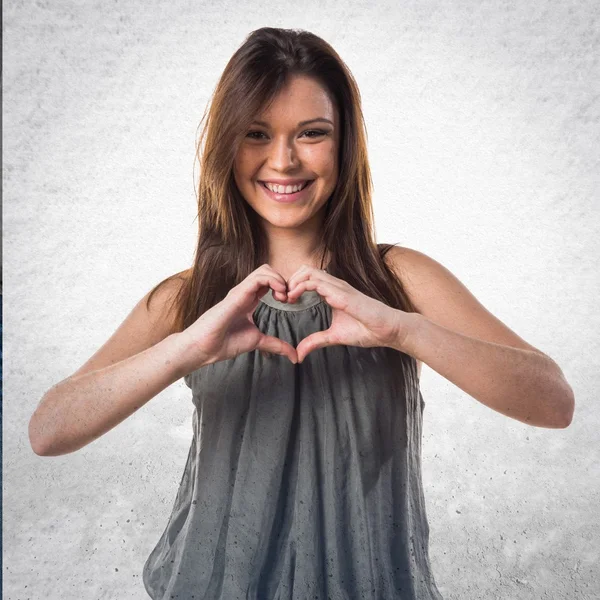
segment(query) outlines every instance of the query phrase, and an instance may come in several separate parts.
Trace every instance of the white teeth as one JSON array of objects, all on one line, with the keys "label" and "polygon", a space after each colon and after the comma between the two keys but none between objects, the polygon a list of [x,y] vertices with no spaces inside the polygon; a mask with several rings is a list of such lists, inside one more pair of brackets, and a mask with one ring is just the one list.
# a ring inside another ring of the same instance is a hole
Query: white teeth
[{"label": "white teeth", "polygon": [[283,194],[287,194],[294,193],[301,190],[307,185],[308,181],[298,185],[287,185],[287,186],[272,184],[268,182],[265,182],[265,185],[267,188],[275,193]]}]

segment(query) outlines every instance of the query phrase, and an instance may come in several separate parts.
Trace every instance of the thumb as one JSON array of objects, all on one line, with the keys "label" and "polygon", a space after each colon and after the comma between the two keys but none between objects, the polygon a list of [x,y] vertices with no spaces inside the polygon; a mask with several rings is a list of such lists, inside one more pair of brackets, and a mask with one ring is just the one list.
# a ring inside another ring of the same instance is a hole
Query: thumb
[{"label": "thumb", "polygon": [[296,348],[299,363],[303,362],[304,358],[310,353],[317,349],[332,345],[335,343],[327,332],[327,330],[313,333],[302,340]]},{"label": "thumb", "polygon": [[264,352],[282,355],[287,357],[291,362],[296,363],[298,362],[298,357],[296,349],[288,343],[276,337],[267,335],[263,335],[257,344],[256,349],[262,352]]}]

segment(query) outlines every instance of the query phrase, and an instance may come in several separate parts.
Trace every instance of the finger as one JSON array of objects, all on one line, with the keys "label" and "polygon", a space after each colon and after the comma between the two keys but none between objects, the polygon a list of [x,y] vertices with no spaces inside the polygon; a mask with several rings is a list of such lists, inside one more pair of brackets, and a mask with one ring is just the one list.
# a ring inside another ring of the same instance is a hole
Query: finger
[{"label": "finger", "polygon": [[255,348],[261,351],[286,356],[289,360],[295,364],[298,362],[298,357],[296,349],[288,343],[276,337],[265,335],[263,336]]},{"label": "finger", "polygon": [[[288,280],[288,301],[295,301],[305,290],[315,290],[321,295],[325,297],[328,289],[332,292],[336,291],[342,293],[348,290],[349,286],[344,280],[339,279],[323,270],[312,268],[308,268],[303,273],[298,272]],[[321,282],[323,286],[322,290],[317,289],[317,287],[311,287],[309,282]],[[304,288],[298,289],[302,283],[308,283]]]},{"label": "finger", "polygon": [[304,281],[299,281],[292,287],[290,287],[287,293],[287,299],[289,303],[295,303],[298,298],[307,290],[320,292],[316,289],[318,288],[323,291],[322,287],[321,282],[316,279],[311,279]]},{"label": "finger", "polygon": [[251,294],[257,298],[262,297],[265,293],[271,289],[287,297],[287,286],[284,279],[279,275],[275,273],[261,272],[256,272],[252,278],[250,278],[249,288],[246,289],[247,293]]},{"label": "finger", "polygon": [[293,289],[288,290],[288,302],[293,303],[305,291],[316,291],[326,302],[331,308],[341,310],[363,323],[365,311],[369,311],[369,307],[365,302],[365,295],[348,285],[345,281],[335,278],[331,281],[327,275],[326,278],[317,278],[299,282]]},{"label": "finger", "polygon": [[303,265],[293,273],[290,277],[287,282],[288,290],[291,289],[302,276],[307,274],[306,271],[309,267],[307,265]]},{"label": "finger", "polygon": [[332,299],[337,291],[337,297],[343,291],[341,287],[324,279],[317,275],[312,275],[310,279],[302,280],[296,282],[293,287],[289,287],[287,292],[288,302],[293,303],[306,291],[315,291],[326,299],[329,304],[329,299]]},{"label": "finger", "polygon": [[288,279],[287,284],[288,291],[292,289],[298,282],[303,280],[312,276],[316,276],[320,274],[326,274],[325,271],[307,265],[303,265]]},{"label": "finger", "polygon": [[279,289],[273,289],[273,296],[274,298],[284,302],[287,301],[287,295],[288,283],[282,275],[268,264],[264,264],[262,268],[267,272],[271,273],[279,281],[283,284],[283,290]]},{"label": "finger", "polygon": [[330,334],[327,333],[328,330],[313,333],[302,340],[296,348],[298,363],[302,363],[305,357],[310,353],[317,349],[337,344],[333,340]]},{"label": "finger", "polygon": [[[288,288],[287,292],[288,302],[295,302],[305,290],[314,290],[318,291],[317,288],[319,284],[324,285],[328,283],[325,279],[320,276],[319,272],[307,273],[297,276],[293,282],[288,282]],[[321,287],[321,291],[326,288]]]}]

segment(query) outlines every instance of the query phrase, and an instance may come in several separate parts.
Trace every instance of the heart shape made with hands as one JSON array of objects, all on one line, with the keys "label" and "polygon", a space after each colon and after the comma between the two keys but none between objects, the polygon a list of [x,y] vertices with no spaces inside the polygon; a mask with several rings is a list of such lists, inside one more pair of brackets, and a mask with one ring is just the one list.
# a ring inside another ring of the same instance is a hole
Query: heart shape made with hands
[{"label": "heart shape made with hands", "polygon": [[[301,363],[310,352],[323,347],[335,345],[350,345],[362,347],[384,346],[399,349],[406,336],[408,325],[408,313],[393,308],[359,291],[345,281],[334,276],[324,270],[302,265],[286,282],[287,289],[285,296],[288,303],[294,304],[305,291],[316,291],[332,309],[332,318],[330,327],[326,330],[315,332],[302,339],[296,347],[297,362]],[[270,288],[269,292],[275,299],[283,302],[284,293]]]}]

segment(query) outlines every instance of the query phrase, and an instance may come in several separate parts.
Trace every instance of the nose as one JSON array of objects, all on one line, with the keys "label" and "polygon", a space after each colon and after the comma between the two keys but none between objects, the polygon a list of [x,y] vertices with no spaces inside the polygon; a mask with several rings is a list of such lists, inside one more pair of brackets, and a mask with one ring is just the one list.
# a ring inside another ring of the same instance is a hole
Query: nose
[{"label": "nose", "polygon": [[296,166],[297,160],[296,150],[293,144],[289,142],[286,138],[282,137],[278,139],[274,140],[270,147],[269,160],[271,167],[275,170],[285,171],[291,167]]}]

